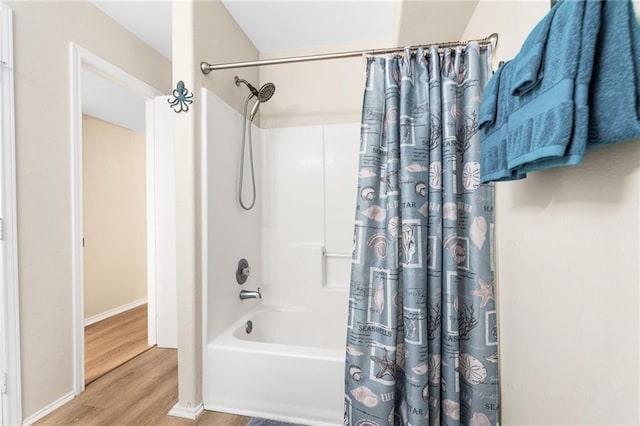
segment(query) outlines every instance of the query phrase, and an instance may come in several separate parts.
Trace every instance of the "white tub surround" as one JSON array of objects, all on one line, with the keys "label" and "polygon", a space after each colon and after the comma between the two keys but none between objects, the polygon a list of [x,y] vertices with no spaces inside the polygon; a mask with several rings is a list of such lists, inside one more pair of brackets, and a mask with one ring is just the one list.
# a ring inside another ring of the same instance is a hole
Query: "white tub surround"
[{"label": "white tub surround", "polygon": [[[353,213],[355,209],[360,124],[349,124],[273,129],[252,128],[257,189],[256,206],[250,211],[241,210],[237,197],[243,117],[210,92],[204,91],[203,100],[203,168],[204,265],[203,314],[204,321],[203,362],[203,397],[205,409],[305,424],[342,424],[345,350],[349,279],[353,238]],[[251,273],[245,285],[237,285],[235,278],[237,263],[242,257],[250,261]],[[239,300],[240,290],[261,290],[263,299]],[[252,334],[245,333],[246,323],[250,319],[253,324]]]}]

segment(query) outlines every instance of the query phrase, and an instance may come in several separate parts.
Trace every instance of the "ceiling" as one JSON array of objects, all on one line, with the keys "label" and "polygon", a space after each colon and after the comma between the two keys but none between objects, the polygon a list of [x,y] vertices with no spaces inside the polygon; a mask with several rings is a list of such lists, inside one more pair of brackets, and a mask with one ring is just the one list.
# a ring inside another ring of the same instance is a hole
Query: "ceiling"
[{"label": "ceiling", "polygon": [[[401,1],[397,0],[326,0],[322,1],[310,0],[221,0],[225,7],[261,53],[327,45],[352,41],[386,38],[395,37]],[[152,0],[148,1],[130,0],[92,0],[94,5],[169,59],[172,57],[171,44],[171,2],[167,0]]]},{"label": "ceiling", "polygon": [[129,91],[83,68],[81,79],[82,109],[83,113],[117,125],[143,134],[145,133],[145,99],[137,96],[133,94]]},{"label": "ceiling", "polygon": [[400,1],[330,1],[289,1],[255,0],[242,1],[234,0],[221,0],[225,7],[260,52],[269,52],[328,45],[353,41],[395,37],[397,24]]},{"label": "ceiling", "polygon": [[153,0],[147,1],[131,0],[127,1],[115,0],[92,0],[92,3],[117,22],[151,46],[168,59],[172,59],[172,25],[171,21],[172,13],[170,0]]}]

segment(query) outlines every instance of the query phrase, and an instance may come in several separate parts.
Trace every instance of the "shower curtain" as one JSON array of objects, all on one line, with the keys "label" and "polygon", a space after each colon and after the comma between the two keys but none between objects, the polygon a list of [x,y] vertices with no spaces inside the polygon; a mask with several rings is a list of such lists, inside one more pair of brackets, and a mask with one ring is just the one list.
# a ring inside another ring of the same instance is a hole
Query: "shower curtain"
[{"label": "shower curtain", "polygon": [[473,42],[464,48],[410,52],[407,48],[403,57],[368,58],[362,117],[357,206],[354,237],[349,306],[345,385],[345,425],[360,426],[407,425],[493,425],[497,423],[499,410],[497,331],[492,245],[494,196],[493,185],[480,185],[480,144],[477,120],[483,89],[490,75],[490,52]]}]

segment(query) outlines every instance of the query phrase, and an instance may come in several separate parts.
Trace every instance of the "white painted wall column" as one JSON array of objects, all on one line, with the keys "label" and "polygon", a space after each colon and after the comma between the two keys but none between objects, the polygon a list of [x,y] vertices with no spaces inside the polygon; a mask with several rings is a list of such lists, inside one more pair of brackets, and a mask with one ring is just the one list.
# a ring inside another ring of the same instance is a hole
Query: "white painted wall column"
[{"label": "white painted wall column", "polygon": [[[259,58],[258,52],[219,0],[203,1],[188,0],[173,3],[173,86],[181,79],[190,92],[194,92],[194,101],[188,113],[176,114],[176,154],[177,254],[179,402],[171,414],[187,417],[197,415],[202,406],[202,306],[203,276],[202,243],[203,235],[202,206],[203,200],[201,184],[202,180],[201,165],[202,158],[201,115],[202,108],[201,88],[205,86],[236,109],[240,111],[247,94],[232,83],[237,70],[220,71],[204,77],[199,68],[200,61],[227,62]],[[240,75],[256,84],[259,80],[257,69],[245,69]]]},{"label": "white painted wall column", "polygon": [[200,157],[196,149],[199,133],[198,128],[200,121],[200,78],[195,74],[200,72],[196,65],[197,59],[194,54],[195,33],[194,24],[195,2],[190,1],[173,2],[173,85],[182,80],[187,88],[194,93],[194,102],[188,111],[175,115],[176,207],[176,258],[178,321],[178,369],[179,403],[171,410],[170,415],[195,419],[202,411],[202,340],[201,278],[199,254],[201,250],[200,243],[199,162],[195,159]]}]

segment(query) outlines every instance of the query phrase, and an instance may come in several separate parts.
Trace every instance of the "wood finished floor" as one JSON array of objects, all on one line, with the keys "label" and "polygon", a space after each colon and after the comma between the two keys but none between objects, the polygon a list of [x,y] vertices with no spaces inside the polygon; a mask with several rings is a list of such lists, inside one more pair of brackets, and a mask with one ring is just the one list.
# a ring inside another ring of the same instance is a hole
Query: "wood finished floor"
[{"label": "wood finished floor", "polygon": [[167,416],[168,411],[177,403],[177,350],[154,347],[112,371],[99,378],[87,386],[85,391],[76,398],[38,422],[37,425],[85,425],[89,426],[108,425],[148,425],[175,426],[198,425],[233,426],[245,426],[250,419],[246,417],[207,411],[194,421]]},{"label": "wood finished floor", "polygon": [[90,383],[110,371],[132,359],[148,349],[147,342],[147,305],[145,304],[94,324],[85,327],[85,384]]}]

